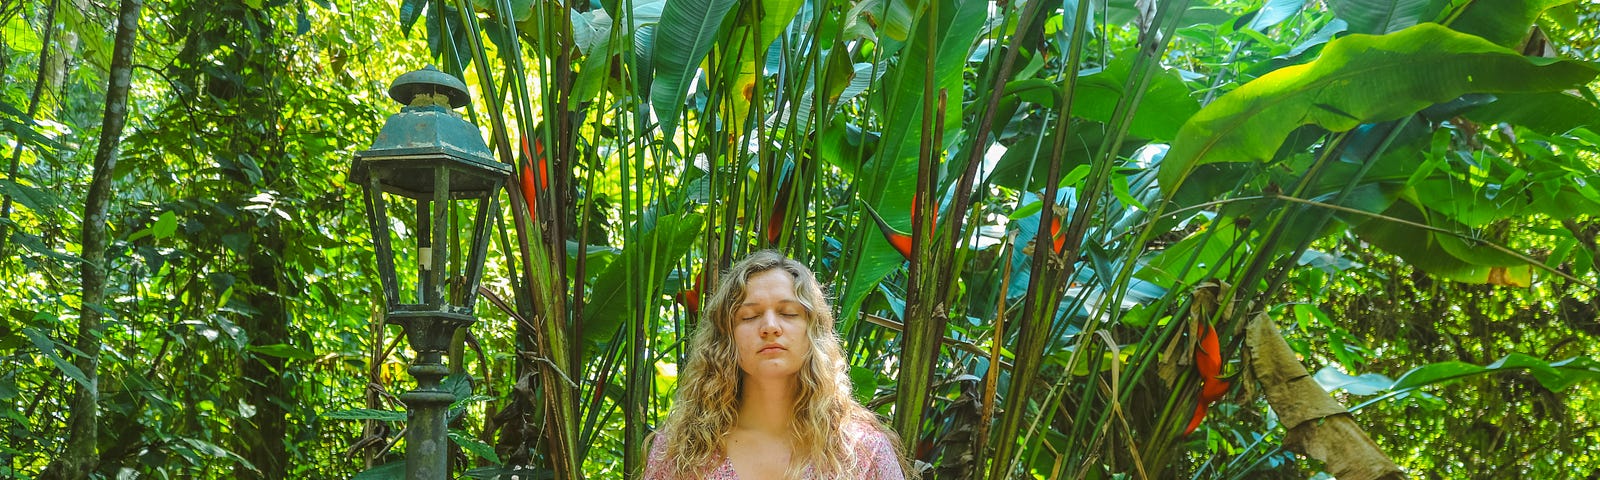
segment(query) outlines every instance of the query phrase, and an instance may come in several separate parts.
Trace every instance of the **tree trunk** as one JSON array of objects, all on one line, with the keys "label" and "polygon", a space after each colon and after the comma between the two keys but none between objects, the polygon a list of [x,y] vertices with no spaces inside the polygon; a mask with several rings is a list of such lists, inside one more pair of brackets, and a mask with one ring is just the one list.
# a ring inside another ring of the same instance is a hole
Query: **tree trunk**
[{"label": "tree trunk", "polygon": [[107,245],[107,217],[112,194],[112,182],[120,136],[126,124],[127,104],[133,64],[132,59],[143,0],[121,0],[99,145],[94,160],[92,177],[85,203],[81,238],[82,252],[82,303],[75,348],[85,356],[74,359],[88,380],[85,385],[79,385],[69,402],[68,439],[65,449],[40,476],[45,479],[84,479],[97,465],[98,372],[99,354],[102,344],[100,334],[106,275],[104,262]]},{"label": "tree trunk", "polygon": [[[258,470],[236,469],[236,478],[243,480],[272,480],[286,478],[290,460],[289,405],[295,404],[290,363],[285,357],[250,353],[241,356],[240,378],[243,388],[243,401],[254,407],[254,415],[240,423],[241,455]],[[290,330],[290,302],[299,292],[289,273],[291,268],[285,258],[292,226],[265,210],[261,220],[250,219],[244,222],[252,240],[247,260],[247,275],[251,287],[246,300],[260,312],[241,320],[241,325],[248,332],[251,346],[290,345],[294,343]],[[263,191],[277,191],[279,195],[297,196],[297,187],[283,178],[294,171],[286,159],[283,139],[276,127],[269,127],[264,132],[231,142],[235,151],[248,153],[259,160],[261,176],[257,185],[244,180],[239,183],[247,197]],[[253,125],[282,125],[280,93],[273,88],[247,88],[243,94],[233,98],[247,114],[236,118],[228,128],[234,132],[249,132]],[[233,40],[240,45],[254,45],[259,53],[241,57],[239,63],[227,66],[242,75],[246,72],[259,79],[260,85],[276,85],[276,76],[282,69],[276,53],[278,49],[271,36],[258,40],[240,38]],[[247,14],[263,25],[271,25],[271,11],[253,9]],[[246,35],[243,29],[231,29],[232,35]]]},{"label": "tree trunk", "polygon": [[[287,380],[286,360],[281,357],[256,354],[246,354],[241,357],[240,381],[244,384],[244,401],[255,407],[255,414],[238,423],[238,434],[243,443],[242,456],[256,467],[257,471],[241,468],[236,470],[237,478],[248,480],[285,478],[288,457],[287,412],[283,405],[292,401]],[[281,276],[284,243],[281,223],[268,222],[254,231],[255,245],[251,250],[248,268],[248,276],[254,293],[248,295],[249,303],[260,312],[241,320],[240,325],[249,333],[251,346],[289,344],[287,308],[283,299],[286,294]],[[270,170],[272,161],[263,163],[263,170]]]}]

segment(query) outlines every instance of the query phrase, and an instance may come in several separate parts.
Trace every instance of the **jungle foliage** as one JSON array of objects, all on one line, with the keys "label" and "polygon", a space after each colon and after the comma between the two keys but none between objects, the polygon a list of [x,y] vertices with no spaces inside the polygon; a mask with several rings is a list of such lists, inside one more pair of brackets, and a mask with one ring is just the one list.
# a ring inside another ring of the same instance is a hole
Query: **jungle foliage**
[{"label": "jungle foliage", "polygon": [[[403,469],[408,350],[399,330],[384,327],[372,242],[349,163],[399,106],[385,96],[390,79],[430,63],[467,81],[475,101],[461,112],[517,172],[502,197],[476,324],[458,335],[449,360],[455,470],[469,478],[632,478],[642,465],[648,435],[669,408],[695,306],[734,258],[773,247],[814,266],[829,287],[849,352],[855,394],[898,432],[928,478],[1453,478],[1592,478],[1600,473],[1600,256],[1599,4],[1566,0],[1117,0],[1045,2],[1013,0],[396,0],[384,3],[308,0],[0,0],[0,319],[0,478],[391,478]],[[1314,444],[1329,423],[1356,425],[1398,468],[1363,477]],[[1261,334],[1281,336],[1310,377],[1279,382],[1262,370]],[[1274,398],[1304,386],[1343,405],[1307,416]],[[1207,415],[1187,435],[1197,404]],[[117,78],[132,78],[123,101]]]}]

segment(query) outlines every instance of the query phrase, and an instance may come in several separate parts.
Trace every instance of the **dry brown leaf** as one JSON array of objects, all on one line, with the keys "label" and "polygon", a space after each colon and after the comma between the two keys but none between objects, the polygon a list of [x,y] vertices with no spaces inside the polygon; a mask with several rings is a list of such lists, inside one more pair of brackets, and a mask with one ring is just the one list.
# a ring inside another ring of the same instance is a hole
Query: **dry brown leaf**
[{"label": "dry brown leaf", "polygon": [[1272,319],[1259,312],[1251,319],[1246,332],[1246,342],[1254,373],[1261,383],[1268,402],[1289,431],[1285,446],[1318,459],[1326,465],[1328,473],[1342,480],[1387,480],[1404,478],[1401,471],[1362,430],[1345,407],[1334,399],[1315,382],[1283,338]]}]

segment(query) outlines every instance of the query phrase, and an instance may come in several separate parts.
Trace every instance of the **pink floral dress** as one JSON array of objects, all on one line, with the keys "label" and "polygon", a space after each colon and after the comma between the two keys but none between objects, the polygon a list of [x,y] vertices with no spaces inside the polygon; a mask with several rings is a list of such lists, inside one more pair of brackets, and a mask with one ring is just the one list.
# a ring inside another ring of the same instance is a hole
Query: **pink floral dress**
[{"label": "pink floral dress", "polygon": [[[844,427],[844,433],[854,453],[855,462],[851,477],[863,480],[901,480],[905,478],[893,447],[886,435],[869,425],[854,422]],[[659,435],[653,444],[644,473],[644,480],[667,480],[666,472],[670,470],[671,461],[665,455],[665,441]],[[730,459],[723,458],[721,464],[709,473],[705,480],[740,480]],[[811,478],[811,470],[808,466],[804,478]]]}]

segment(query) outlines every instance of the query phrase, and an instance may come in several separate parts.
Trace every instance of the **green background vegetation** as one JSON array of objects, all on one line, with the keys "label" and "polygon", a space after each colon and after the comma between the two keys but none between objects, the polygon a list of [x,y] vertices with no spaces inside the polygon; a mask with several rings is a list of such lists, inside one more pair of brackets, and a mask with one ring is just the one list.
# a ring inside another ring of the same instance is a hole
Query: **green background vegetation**
[{"label": "green background vegetation", "polygon": [[[408,350],[397,329],[384,328],[372,243],[349,163],[398,107],[384,92],[395,76],[431,63],[466,80],[476,102],[462,111],[521,178],[546,163],[549,185],[523,191],[514,179],[496,218],[479,319],[451,353],[456,473],[481,479],[519,470],[553,478],[621,478],[641,465],[645,438],[670,405],[697,277],[757,248],[778,248],[816,268],[836,302],[858,398],[884,415],[931,478],[1309,478],[1326,475],[1326,464],[1285,447],[1287,432],[1254,383],[1241,332],[1250,315],[1268,314],[1315,377],[1408,475],[1419,478],[1593,478],[1600,473],[1600,288],[1600,100],[1595,99],[1600,3],[1556,0],[979,1],[971,0],[607,0],[573,4],[528,0],[122,0],[0,0],[0,421],[0,478],[389,478],[403,459]],[[1194,435],[1182,436],[1198,394],[1190,334],[1198,323],[1216,324],[1230,390]],[[920,238],[908,260],[889,245],[873,217]],[[127,58],[117,58],[117,19],[138,18]],[[1192,292],[1212,280],[1228,284],[1217,310]],[[131,77],[125,98],[107,85]]]}]

